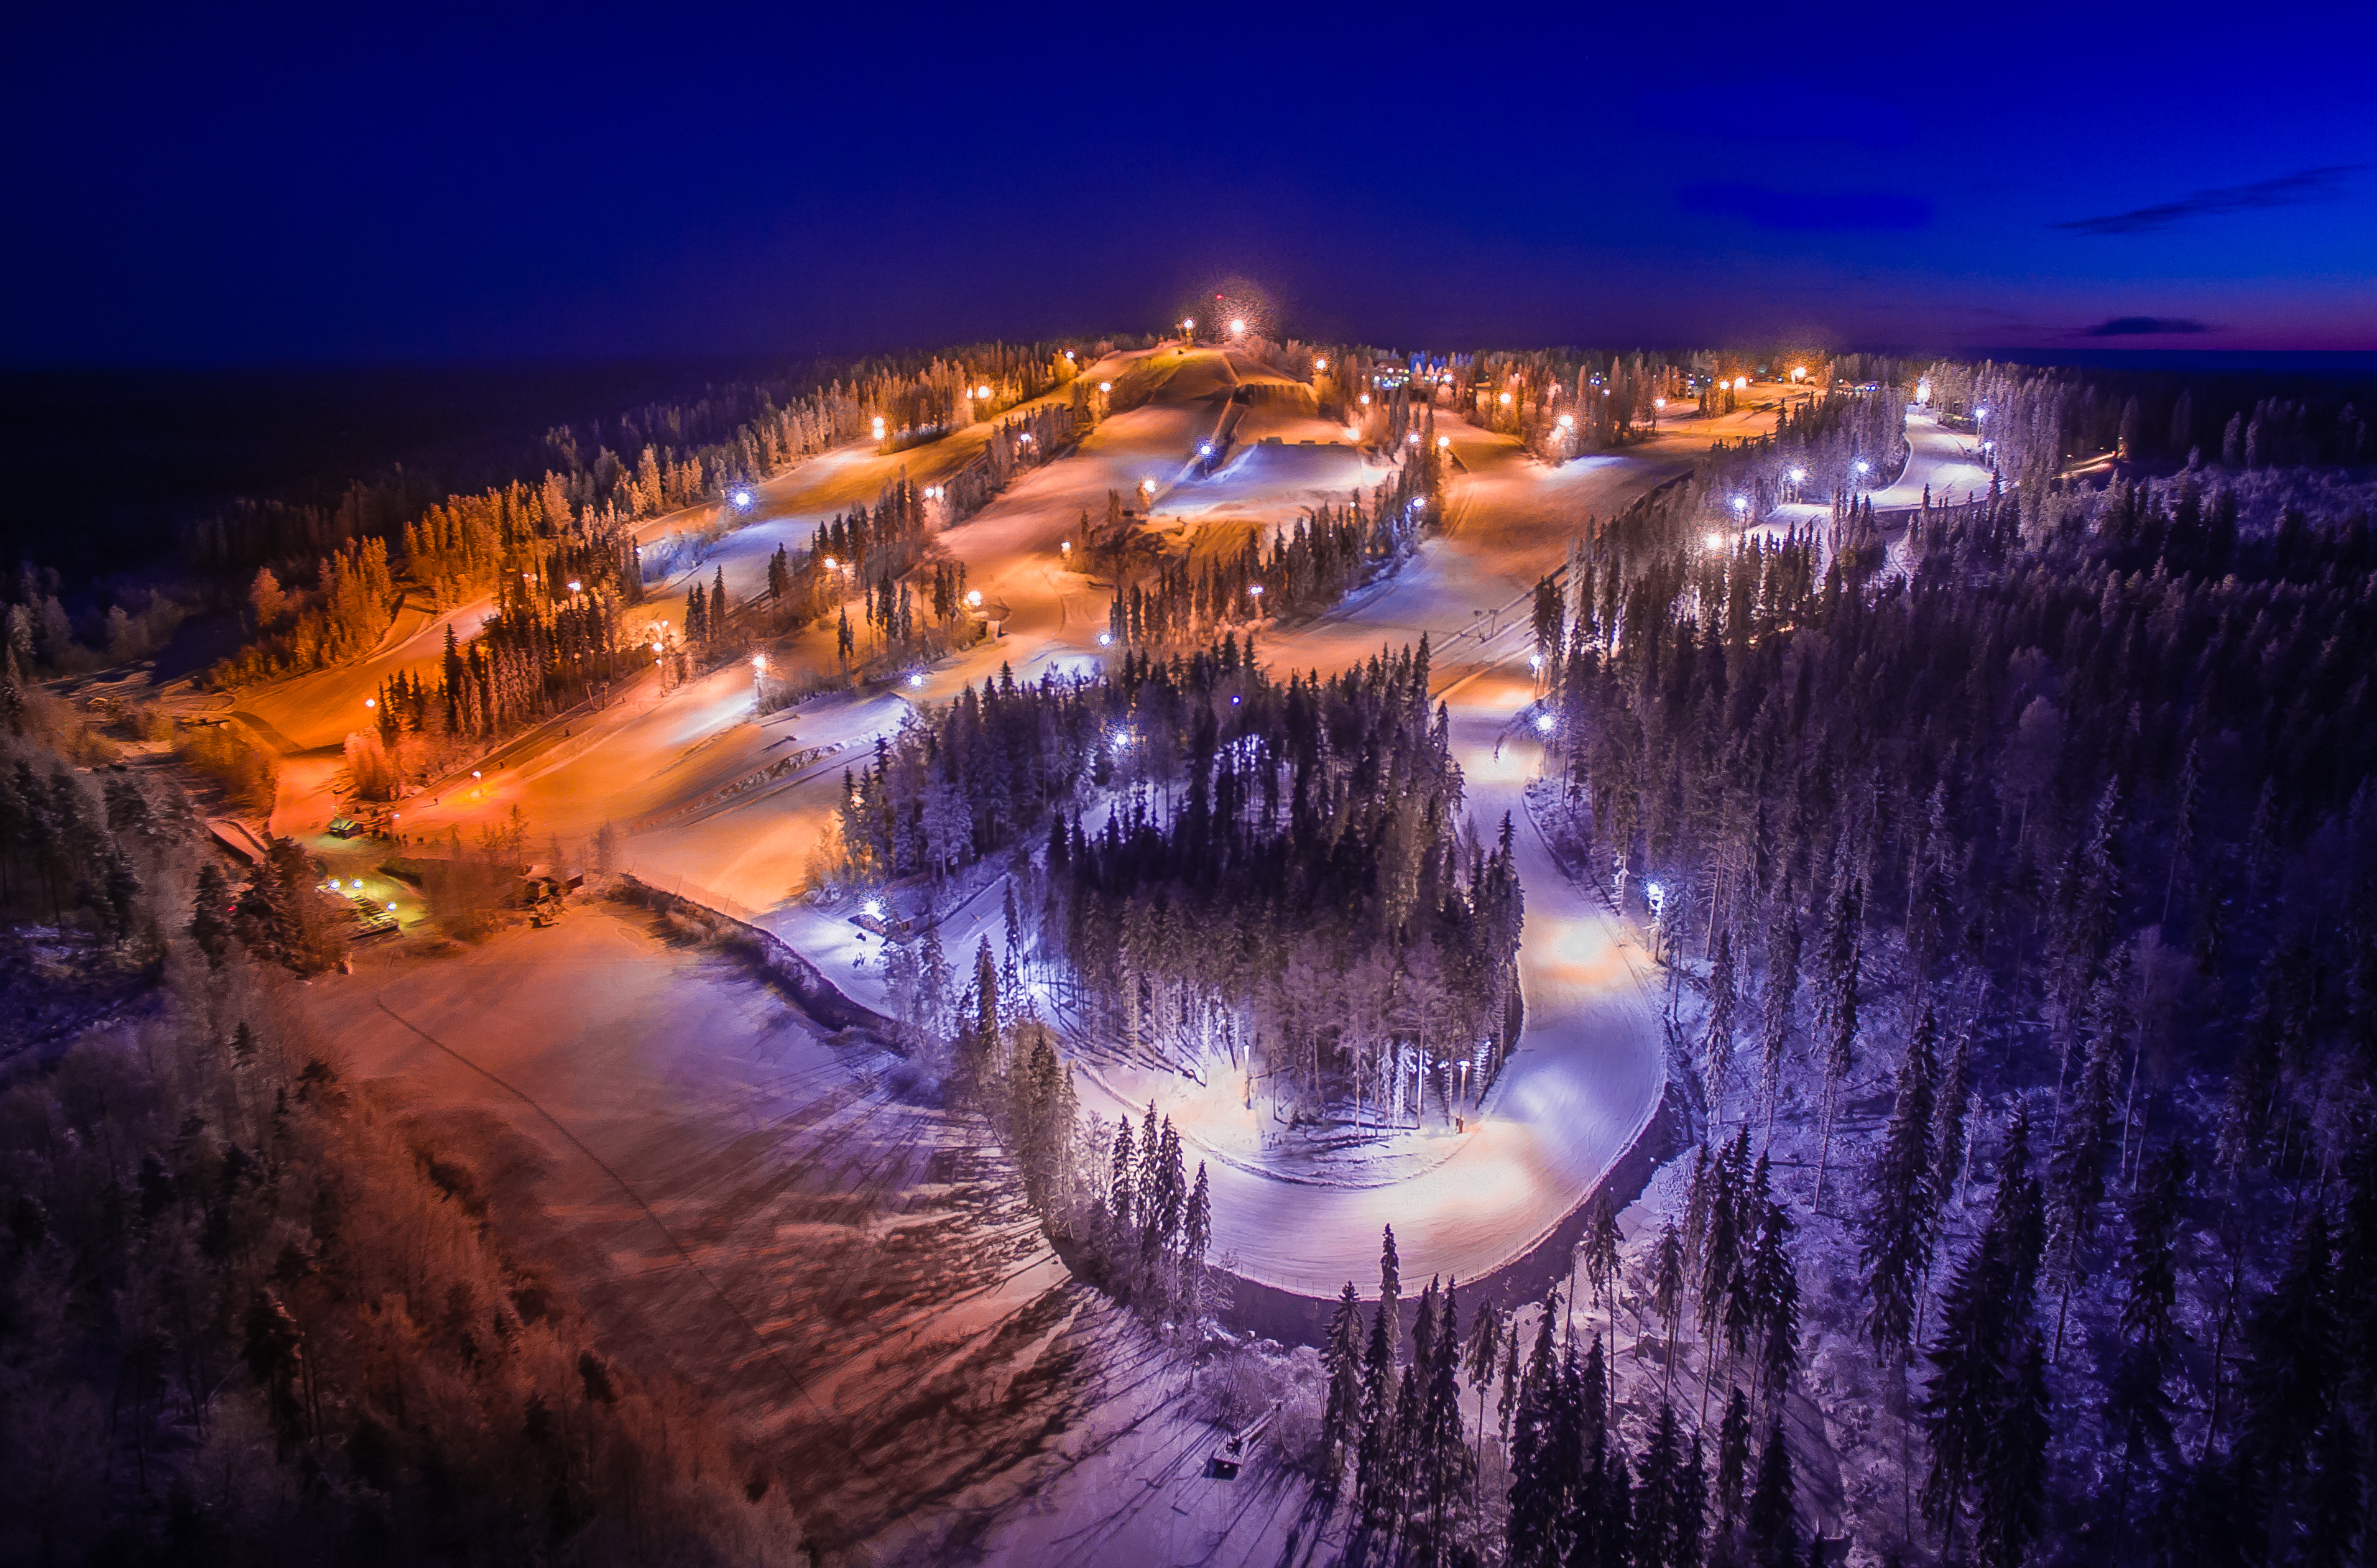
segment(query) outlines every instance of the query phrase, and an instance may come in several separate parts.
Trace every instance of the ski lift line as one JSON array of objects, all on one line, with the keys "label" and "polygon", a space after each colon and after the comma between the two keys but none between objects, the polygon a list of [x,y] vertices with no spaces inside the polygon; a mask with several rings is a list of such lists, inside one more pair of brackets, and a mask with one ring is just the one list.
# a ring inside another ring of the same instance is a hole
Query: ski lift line
[{"label": "ski lift line", "polygon": [[[392,1020],[446,1055],[524,1103],[615,1183],[663,1236],[687,1266],[736,1322],[742,1325],[770,1362],[805,1402],[829,1419],[833,1412],[812,1394],[805,1382],[783,1361],[777,1350],[629,1183],[537,1100],[496,1074],[467,1058],[390,1008],[382,997],[375,996],[375,1004]],[[889,1501],[895,1494],[853,1446],[847,1451],[852,1463]]]}]

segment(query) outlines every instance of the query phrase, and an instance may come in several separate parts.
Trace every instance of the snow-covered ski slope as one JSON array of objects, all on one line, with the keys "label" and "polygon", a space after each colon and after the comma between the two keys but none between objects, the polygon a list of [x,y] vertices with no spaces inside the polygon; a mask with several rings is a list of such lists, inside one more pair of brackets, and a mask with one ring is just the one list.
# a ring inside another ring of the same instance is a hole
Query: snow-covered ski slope
[{"label": "snow-covered ski slope", "polygon": [[[1217,1126],[1204,1153],[1215,1185],[1216,1250],[1248,1280],[1323,1297],[1375,1270],[1380,1227],[1395,1226],[1408,1278],[1441,1272],[1473,1279],[1523,1255],[1574,1209],[1651,1117],[1661,1088],[1659,1025],[1643,960],[1630,930],[1560,872],[1520,804],[1540,754],[1517,722],[1531,698],[1526,596],[1588,515],[1608,516],[1669,476],[1726,425],[1666,433],[1650,447],[1548,468],[1510,442],[1439,415],[1459,461],[1444,527],[1402,571],[1310,623],[1265,634],[1261,652],[1272,665],[1332,670],[1428,634],[1439,688],[1452,706],[1472,815],[1481,833],[1512,818],[1528,912],[1521,964],[1527,1031],[1483,1112],[1380,1181],[1296,1179],[1242,1155]],[[520,807],[533,842],[582,839],[607,821],[627,832],[625,857],[645,880],[747,915],[784,937],[859,999],[880,1005],[872,947],[844,917],[792,902],[806,859],[839,796],[840,781],[909,710],[1011,664],[1020,678],[1098,659],[1107,589],[1066,568],[1057,545],[1116,490],[1179,527],[1274,522],[1385,476],[1352,442],[1248,449],[1210,479],[1184,468],[1234,386],[1262,373],[1211,350],[1186,356],[1153,401],[1107,420],[1069,458],[1022,475],[982,512],[941,537],[977,587],[1010,606],[1007,635],[925,673],[923,685],[870,699],[830,698],[760,720],[752,711],[750,670],[734,664],[664,695],[649,676],[610,700],[508,744],[483,767],[407,804],[403,826],[419,836],[472,835]],[[697,569],[706,578],[722,567],[735,597],[758,592],[769,553],[905,473],[921,484],[955,464],[941,444],[888,457],[850,449],[818,458],[765,486],[752,517]],[[250,702],[296,748],[334,746],[369,679],[364,669]],[[944,940],[954,956],[998,932],[996,892],[955,914]],[[1084,1093],[1102,1112],[1147,1102],[1151,1083],[1117,1082]],[[317,828],[328,801],[283,798],[281,831]],[[722,796],[781,757],[821,753],[786,777]],[[1297,443],[1332,428],[1281,409],[1264,416]],[[783,658],[830,663],[830,633],[815,630]],[[422,627],[401,652],[432,652],[443,629]],[[693,1048],[740,1049],[725,1037]],[[981,426],[949,440],[979,444]]]}]

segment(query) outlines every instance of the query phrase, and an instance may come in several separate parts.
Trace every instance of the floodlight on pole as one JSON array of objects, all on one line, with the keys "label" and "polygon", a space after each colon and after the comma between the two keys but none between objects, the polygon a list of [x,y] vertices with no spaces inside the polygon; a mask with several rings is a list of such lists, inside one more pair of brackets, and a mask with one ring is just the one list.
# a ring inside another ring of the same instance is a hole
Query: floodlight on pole
[{"label": "floodlight on pole", "polygon": [[1243,319],[1233,317],[1228,324],[1229,331],[1234,335],[1243,334],[1246,325]]}]

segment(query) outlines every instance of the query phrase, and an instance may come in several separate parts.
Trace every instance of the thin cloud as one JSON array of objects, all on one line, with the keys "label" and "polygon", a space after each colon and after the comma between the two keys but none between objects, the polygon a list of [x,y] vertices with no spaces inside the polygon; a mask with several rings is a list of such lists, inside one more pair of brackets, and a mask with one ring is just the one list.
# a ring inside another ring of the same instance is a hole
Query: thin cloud
[{"label": "thin cloud", "polygon": [[2353,164],[2311,168],[2250,184],[2199,191],[2176,200],[2112,214],[2049,224],[2056,230],[2086,234],[2124,234],[2159,231],[2191,218],[2220,213],[2318,203],[2341,197],[2347,175],[2365,166]]},{"label": "thin cloud", "polygon": [[2083,329],[2080,335],[2097,338],[2203,333],[2213,329],[2207,323],[2191,318],[2127,316],[2111,318]]}]

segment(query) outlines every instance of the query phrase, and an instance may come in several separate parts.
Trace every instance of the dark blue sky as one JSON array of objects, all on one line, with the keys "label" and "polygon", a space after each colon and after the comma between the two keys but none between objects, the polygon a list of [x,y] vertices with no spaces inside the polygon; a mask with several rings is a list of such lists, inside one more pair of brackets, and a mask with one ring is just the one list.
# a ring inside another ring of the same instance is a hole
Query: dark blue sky
[{"label": "dark blue sky", "polygon": [[1683,343],[1792,336],[1851,345],[2377,349],[2377,114],[2365,6],[1962,7],[1909,6],[1435,6],[1415,14],[1344,7],[811,6],[579,8],[534,18],[506,6],[241,8],[44,7],[20,16],[1,69],[10,172],[0,360],[25,363],[211,364],[683,356],[875,348],[1155,325],[1207,279],[1242,273],[1274,290],[1289,330],[1398,344]]}]

